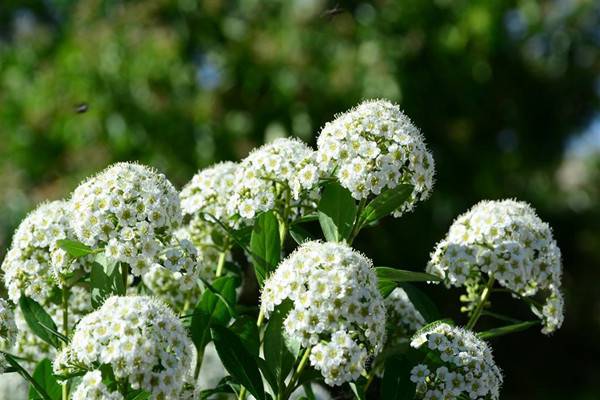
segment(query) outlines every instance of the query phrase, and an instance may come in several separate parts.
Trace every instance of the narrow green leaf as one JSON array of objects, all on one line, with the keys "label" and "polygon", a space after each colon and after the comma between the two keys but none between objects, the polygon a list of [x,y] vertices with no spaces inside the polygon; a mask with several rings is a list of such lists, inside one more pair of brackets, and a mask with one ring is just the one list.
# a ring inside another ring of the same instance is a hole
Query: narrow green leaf
[{"label": "narrow green leaf", "polygon": [[[44,359],[38,363],[33,373],[33,378],[52,400],[61,400],[62,392],[62,388],[53,374],[52,364],[49,359]],[[29,390],[29,400],[35,400],[44,399],[44,397],[38,393],[37,389],[32,385]]]},{"label": "narrow green leaf", "polygon": [[526,321],[501,327],[478,333],[477,335],[482,339],[488,339],[509,334],[523,331],[540,324],[540,321]]},{"label": "narrow green leaf", "polygon": [[338,242],[348,238],[352,231],[357,210],[356,202],[349,191],[336,182],[330,182],[324,187],[318,207],[319,222],[324,235],[327,241],[334,242]]},{"label": "narrow green leaf", "polygon": [[71,256],[76,258],[95,253],[94,250],[90,247],[78,241],[65,239],[57,240],[57,245],[64,250]]},{"label": "narrow green leaf", "polygon": [[43,400],[54,400],[48,395],[44,389],[17,361],[11,354],[1,351],[0,353],[4,354],[6,360],[11,367],[17,372],[28,382],[34,387]]},{"label": "narrow green leaf", "polygon": [[400,184],[394,188],[386,190],[370,202],[365,208],[360,216],[362,224],[366,225],[377,221],[383,217],[390,214],[404,204],[410,196],[413,190],[413,186],[408,184]]},{"label": "narrow green leaf", "polygon": [[19,304],[29,328],[39,337],[47,343],[56,348],[59,348],[59,341],[56,336],[52,334],[50,330],[58,331],[56,325],[49,314],[44,309],[42,306],[32,299],[22,295],[19,300]]},{"label": "narrow green leaf", "polygon": [[134,390],[136,391],[129,392],[126,397],[126,400],[145,400],[149,398],[150,396],[151,395],[147,392],[142,390]]},{"label": "narrow green leaf", "polygon": [[213,339],[218,355],[226,369],[232,377],[248,390],[256,399],[261,400],[266,399],[263,383],[256,358],[245,348],[242,341],[235,334],[225,327],[216,325],[211,330]]},{"label": "narrow green leaf", "polygon": [[410,400],[415,398],[416,385],[410,381],[410,372],[414,365],[406,358],[396,354],[395,356],[388,358],[385,363],[384,375],[382,381],[380,398],[388,400]]},{"label": "narrow green leaf", "polygon": [[350,382],[350,387],[354,395],[357,400],[366,400],[365,384],[366,383],[360,380],[356,382]]},{"label": "narrow green leaf", "polygon": [[384,279],[380,278],[379,280],[378,278],[378,287],[381,294],[384,298],[387,298],[396,287],[398,286],[397,283],[393,281],[388,279]]},{"label": "narrow green leaf", "polygon": [[239,387],[237,383],[233,381],[231,376],[226,376],[218,383],[216,387],[200,391],[199,396],[199,400],[205,400],[212,396],[216,394],[233,394],[237,392]]},{"label": "narrow green leaf", "polygon": [[[213,290],[205,290],[201,297],[199,302],[193,313],[191,321],[191,337],[200,354],[206,345],[210,340],[210,327],[214,325],[224,325],[228,323],[231,318],[231,305],[235,304],[236,296],[236,280],[232,277],[227,276],[216,279],[211,286]],[[219,292],[220,297],[216,295],[213,291]],[[228,301],[229,305],[224,303]]]},{"label": "narrow green leaf", "polygon": [[447,318],[445,319],[436,320],[425,325],[420,328],[414,333],[412,337],[413,339],[419,336],[423,333],[429,331],[442,324],[447,324],[452,326],[456,325],[452,319]]},{"label": "narrow green leaf", "polygon": [[268,366],[276,377],[278,385],[280,388],[289,373],[292,369],[296,357],[288,348],[284,335],[283,323],[291,307],[291,303],[287,302],[277,307],[271,315],[265,331],[263,349],[265,360]]},{"label": "narrow green leaf", "polygon": [[281,246],[279,232],[279,223],[274,213],[271,211],[260,214],[256,220],[253,229],[250,241],[250,247],[252,255],[254,268],[259,285],[262,286],[265,279],[271,271],[275,270],[280,260],[281,254]]},{"label": "narrow green leaf", "polygon": [[431,274],[420,272],[405,270],[398,269],[387,267],[380,267],[375,268],[378,279],[385,279],[397,282],[420,282],[435,281],[439,281],[442,279],[439,277]]}]

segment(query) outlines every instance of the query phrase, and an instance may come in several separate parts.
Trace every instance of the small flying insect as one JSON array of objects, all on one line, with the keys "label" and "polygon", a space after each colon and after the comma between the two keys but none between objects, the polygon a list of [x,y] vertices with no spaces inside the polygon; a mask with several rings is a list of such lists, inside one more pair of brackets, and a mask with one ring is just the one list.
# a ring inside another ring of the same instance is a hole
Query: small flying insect
[{"label": "small flying insect", "polygon": [[75,113],[80,114],[87,112],[89,108],[89,106],[88,104],[83,102],[84,103],[79,103],[75,105],[74,109]]}]

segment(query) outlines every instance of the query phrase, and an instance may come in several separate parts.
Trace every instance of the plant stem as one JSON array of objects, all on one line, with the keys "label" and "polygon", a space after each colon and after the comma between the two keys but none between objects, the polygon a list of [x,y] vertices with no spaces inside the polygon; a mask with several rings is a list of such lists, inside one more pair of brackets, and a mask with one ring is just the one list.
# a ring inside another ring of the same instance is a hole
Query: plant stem
[{"label": "plant stem", "polygon": [[226,253],[226,251],[222,251],[221,253],[220,251],[218,262],[216,271],[216,275],[215,275],[217,278],[221,276],[223,272],[223,268],[225,263]]},{"label": "plant stem", "polygon": [[241,388],[240,392],[238,396],[238,400],[244,400],[246,396],[246,389],[245,387],[241,387]]},{"label": "plant stem", "polygon": [[281,400],[287,400],[296,388],[296,385],[308,361],[311,352],[311,348],[309,347],[305,349],[305,350],[296,370],[290,380],[290,381],[284,390]]},{"label": "plant stem", "polygon": [[121,263],[121,272],[123,280],[123,284],[125,289],[125,293],[127,291],[128,283],[128,268],[127,264],[123,263]]},{"label": "plant stem", "polygon": [[479,301],[468,322],[466,326],[466,330],[472,330],[480,317],[484,307],[489,297],[492,288],[495,281],[493,274],[491,274],[489,278],[488,282],[486,286],[481,293]]},{"label": "plant stem", "polygon": [[259,327],[260,328],[264,319],[264,311],[261,306],[259,313],[256,324],[258,328]]},{"label": "plant stem", "polygon": [[[65,285],[62,289],[62,298],[63,320],[63,328],[64,334],[67,339],[69,335],[68,312],[68,302],[69,294],[68,289]],[[62,385],[62,400],[68,400],[68,381],[65,381]]]},{"label": "plant stem", "polygon": [[361,215],[363,210],[366,205],[366,199],[362,199],[359,203],[356,213],[355,221],[349,237],[348,239],[348,243],[350,246],[362,228],[362,220]]}]

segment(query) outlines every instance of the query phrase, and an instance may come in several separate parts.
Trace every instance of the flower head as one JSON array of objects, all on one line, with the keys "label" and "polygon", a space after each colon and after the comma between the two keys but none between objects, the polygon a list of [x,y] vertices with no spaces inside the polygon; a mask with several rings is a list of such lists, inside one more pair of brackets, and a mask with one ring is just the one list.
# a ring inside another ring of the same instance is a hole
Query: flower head
[{"label": "flower head", "polygon": [[241,162],[235,176],[235,189],[228,203],[228,213],[238,218],[238,225],[250,224],[254,217],[261,212],[280,208],[289,220],[303,214],[308,210],[315,210],[318,193],[318,181],[320,177],[320,173],[316,163],[315,152],[302,142],[296,139],[280,138],[255,150]]},{"label": "flower head", "polygon": [[148,167],[131,163],[117,163],[82,184],[74,191],[70,202],[71,222],[78,240],[92,247],[104,247],[106,256],[110,259],[129,264],[134,275],[141,275],[148,270],[153,263],[157,262],[160,252],[170,243],[173,231],[180,225],[182,217],[180,207],[178,193],[165,176]]},{"label": "flower head", "polygon": [[75,260],[69,258],[64,251],[58,247],[57,242],[62,239],[74,239],[74,234],[69,224],[67,203],[63,201],[53,201],[39,206],[26,217],[21,223],[14,234],[11,247],[2,264],[5,285],[8,289],[10,299],[17,303],[22,293],[40,302],[50,295],[53,288],[62,285],[64,279],[71,273],[78,269],[89,271],[91,263],[89,256]]},{"label": "flower head", "polygon": [[415,366],[411,372],[411,381],[416,383],[416,389],[417,399],[456,399],[464,397],[474,399],[497,400],[503,379],[500,370],[495,363],[489,346],[471,332],[443,323],[427,327],[423,331],[417,332],[410,345],[436,355],[432,357],[428,356],[422,363]]},{"label": "flower head", "polygon": [[111,367],[115,377],[120,382],[127,382],[134,390],[141,389],[150,393],[152,399],[175,398],[179,395],[190,370],[193,358],[193,345],[180,321],[168,307],[158,300],[143,296],[132,296],[124,297],[114,296],[107,299],[103,306],[83,318],[77,326],[71,342],[57,357],[54,364],[55,373],[62,375],[75,365],[92,371],[97,364],[105,364]]},{"label": "flower head", "polygon": [[410,198],[394,212],[394,216],[399,216],[403,213],[412,209],[416,202],[427,198],[433,186],[434,176],[434,161],[426,146],[420,131],[400,109],[397,105],[384,100],[364,101],[355,108],[338,116],[334,121],[327,123],[322,130],[318,139],[318,160],[321,169],[329,173],[333,173],[340,183],[351,192],[354,198],[358,200],[365,199],[372,195],[378,195],[387,188],[391,189],[401,184],[410,184],[414,187]]},{"label": "flower head", "polygon": [[377,287],[377,279],[370,260],[344,244],[334,243],[306,242],[278,266],[277,270],[266,281],[262,293],[261,306],[267,315],[288,298],[292,303],[292,308],[284,322],[286,336],[300,339],[302,347],[311,347],[310,363],[323,374],[326,384],[337,385],[357,379],[364,370],[367,360],[381,350],[384,341],[386,320],[384,303]]},{"label": "flower head", "polygon": [[553,237],[549,225],[543,222],[528,204],[512,200],[482,201],[454,221],[446,237],[436,246],[426,271],[441,277],[448,286],[466,286],[468,292],[478,294],[476,288],[488,279],[483,275],[493,275],[500,285],[520,296],[527,297],[539,294],[545,298],[545,305],[540,308],[535,306],[533,311],[540,315],[544,323],[543,333],[549,333],[561,326],[563,317],[563,300],[560,292],[562,268],[560,251]]},{"label": "flower head", "polygon": [[81,381],[75,390],[72,396],[72,400],[123,400],[123,396],[117,391],[110,391],[108,387],[103,383],[100,369],[87,372],[82,378]]}]

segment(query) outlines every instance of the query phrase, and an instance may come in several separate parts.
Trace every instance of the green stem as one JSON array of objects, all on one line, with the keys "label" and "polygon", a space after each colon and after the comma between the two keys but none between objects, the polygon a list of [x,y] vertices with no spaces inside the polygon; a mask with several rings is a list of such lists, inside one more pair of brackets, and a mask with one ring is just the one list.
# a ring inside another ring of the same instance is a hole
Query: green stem
[{"label": "green stem", "polygon": [[[69,293],[67,287],[63,287],[62,292],[62,297],[63,319],[63,327],[64,335],[67,339],[69,335],[69,330],[68,315],[69,317],[68,308],[68,303]],[[66,382],[62,384],[62,400],[68,400],[68,381],[64,381]]]},{"label": "green stem", "polygon": [[240,392],[238,396],[238,400],[244,400],[246,396],[246,389],[245,387],[241,387],[241,388]]},{"label": "green stem", "polygon": [[362,220],[361,215],[366,205],[366,199],[362,199],[359,203],[357,210],[354,224],[349,237],[348,240],[348,244],[351,245],[354,240],[359,233],[362,228],[363,221]]},{"label": "green stem", "polygon": [[217,267],[216,272],[216,276],[217,278],[221,276],[223,272],[223,268],[225,263],[226,253],[226,251],[222,251],[221,253],[220,251]]},{"label": "green stem", "polygon": [[121,272],[123,280],[123,285],[125,289],[125,292],[127,292],[128,282],[128,265],[124,263],[121,263]]},{"label": "green stem", "polygon": [[261,306],[259,313],[256,324],[258,328],[260,328],[264,320],[265,314],[264,316],[264,311]]},{"label": "green stem", "polygon": [[481,293],[479,301],[468,322],[466,326],[466,330],[472,330],[475,326],[477,322],[480,317],[484,307],[489,297],[492,288],[495,281],[493,274],[489,278],[488,283]]},{"label": "green stem", "polygon": [[311,351],[311,347],[306,348],[302,357],[290,381],[286,387],[283,392],[282,400],[287,400],[296,388],[297,383],[308,361]]}]

